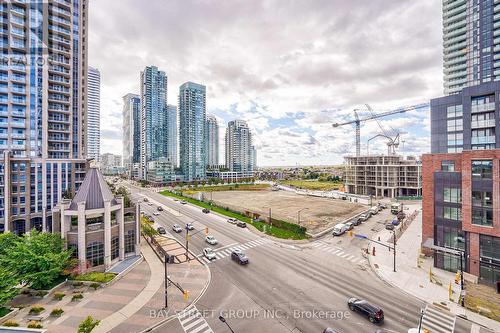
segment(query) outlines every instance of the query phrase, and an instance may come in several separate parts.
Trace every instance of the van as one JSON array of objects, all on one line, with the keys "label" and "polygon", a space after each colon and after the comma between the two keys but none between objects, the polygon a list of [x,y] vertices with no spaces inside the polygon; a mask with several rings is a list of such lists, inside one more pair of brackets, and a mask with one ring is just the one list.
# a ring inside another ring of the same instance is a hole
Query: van
[{"label": "van", "polygon": [[370,208],[369,212],[372,216],[373,215],[377,214],[379,210],[378,207],[379,206],[374,206]]},{"label": "van", "polygon": [[335,225],[333,229],[333,236],[339,236],[345,233],[348,229],[348,228],[345,224],[341,223]]}]

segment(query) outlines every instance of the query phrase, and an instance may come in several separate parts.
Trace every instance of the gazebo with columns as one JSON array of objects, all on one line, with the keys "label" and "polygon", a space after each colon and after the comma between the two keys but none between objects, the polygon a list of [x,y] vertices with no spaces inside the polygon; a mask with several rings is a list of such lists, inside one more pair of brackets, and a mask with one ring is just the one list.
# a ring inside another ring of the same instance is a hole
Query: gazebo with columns
[{"label": "gazebo with columns", "polygon": [[60,232],[62,237],[67,241],[68,247],[74,249],[73,255],[78,259],[80,272],[95,271],[106,271],[117,262],[123,260],[127,257],[140,255],[140,209],[138,204],[132,204],[132,207],[125,207],[123,197],[114,197],[103,176],[97,168],[90,168],[83,182],[75,196],[72,200],[64,199],[53,209],[53,220],[54,232]]}]

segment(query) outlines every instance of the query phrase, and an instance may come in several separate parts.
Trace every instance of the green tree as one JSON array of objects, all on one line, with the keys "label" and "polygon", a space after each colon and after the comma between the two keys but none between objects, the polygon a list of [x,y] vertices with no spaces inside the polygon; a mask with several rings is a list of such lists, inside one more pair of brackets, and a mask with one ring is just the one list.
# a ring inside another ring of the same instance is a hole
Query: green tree
[{"label": "green tree", "polygon": [[22,241],[22,238],[13,233],[9,232],[4,232],[6,233],[0,233],[0,258],[10,253],[12,248],[17,244],[15,243]]},{"label": "green tree", "polygon": [[14,298],[18,292],[17,284],[18,286],[19,282],[15,276],[11,273],[4,269],[5,268],[0,267],[0,307],[4,306],[8,302]]},{"label": "green tree", "polygon": [[0,256],[0,267],[11,273],[16,277],[24,284],[36,289],[41,289],[52,284],[70,264],[70,251],[64,249],[64,243],[59,234],[43,233],[33,230],[30,234],[26,235],[11,248],[8,254]]},{"label": "green tree", "polygon": [[100,321],[101,320],[94,320],[92,316],[88,316],[87,318],[80,323],[78,329],[77,333],[90,333],[95,327],[99,325]]}]

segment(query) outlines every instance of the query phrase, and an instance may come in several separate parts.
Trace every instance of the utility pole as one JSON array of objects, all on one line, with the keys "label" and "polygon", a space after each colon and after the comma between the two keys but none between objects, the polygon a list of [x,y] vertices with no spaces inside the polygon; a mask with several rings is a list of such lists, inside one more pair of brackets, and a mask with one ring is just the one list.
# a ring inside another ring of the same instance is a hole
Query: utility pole
[{"label": "utility pole", "polygon": [[186,251],[185,256],[186,254],[186,260],[189,261],[189,257],[188,253],[189,254],[188,250],[189,246],[189,229],[186,225],[185,229],[186,227]]},{"label": "utility pole", "polygon": [[464,281],[463,260],[464,252],[462,251],[460,251],[460,260],[461,278],[461,306],[464,307],[465,307],[465,294]]},{"label": "utility pole", "polygon": [[164,274],[165,272],[164,281],[165,279],[164,286],[165,306],[165,309],[168,309],[168,269],[169,255],[167,254],[165,254],[164,259]]}]

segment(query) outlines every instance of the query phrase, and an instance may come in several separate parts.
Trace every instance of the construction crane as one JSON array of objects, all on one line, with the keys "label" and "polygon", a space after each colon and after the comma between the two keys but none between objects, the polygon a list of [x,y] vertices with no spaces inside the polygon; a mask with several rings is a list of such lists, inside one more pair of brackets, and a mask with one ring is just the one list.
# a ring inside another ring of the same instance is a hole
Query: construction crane
[{"label": "construction crane", "polygon": [[366,104],[367,109],[371,112],[370,116],[364,118],[360,118],[358,112],[361,109],[354,109],[354,115],[355,119],[347,122],[341,123],[336,123],[331,126],[336,128],[342,126],[351,124],[355,124],[356,130],[356,157],[360,156],[361,145],[360,142],[360,129],[361,123],[367,121],[375,119],[384,133],[385,134],[379,135],[390,139],[388,144],[389,148],[389,152],[394,152],[396,147],[399,145],[399,133],[397,133],[396,138],[392,139],[389,135],[387,135],[378,120],[380,118],[397,114],[404,113],[408,111],[414,110],[430,106],[427,102],[407,107],[403,107],[398,109],[384,112],[383,113],[375,114],[370,106]]}]

